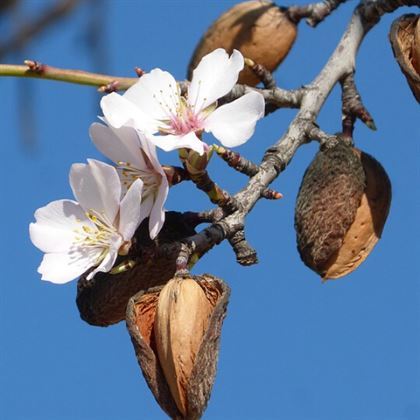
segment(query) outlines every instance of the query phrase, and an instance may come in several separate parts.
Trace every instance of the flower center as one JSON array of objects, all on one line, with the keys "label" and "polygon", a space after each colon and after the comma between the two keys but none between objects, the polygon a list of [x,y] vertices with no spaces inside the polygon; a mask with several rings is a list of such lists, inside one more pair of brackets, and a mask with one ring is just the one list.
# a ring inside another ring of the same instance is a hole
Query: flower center
[{"label": "flower center", "polygon": [[156,193],[160,184],[161,175],[156,172],[152,170],[146,169],[140,169],[134,166],[129,162],[125,162],[119,161],[117,169],[120,174],[121,180],[123,187],[127,190],[136,179],[141,179],[143,183],[142,200],[152,194]]},{"label": "flower center", "polygon": [[170,94],[169,98],[164,98],[162,90],[160,97],[154,95],[155,98],[159,103],[167,117],[167,118],[160,120],[161,125],[159,126],[159,130],[162,134],[183,135],[193,132],[199,131],[203,129],[203,119],[200,115],[195,113],[193,108],[182,95],[178,84],[175,96]]},{"label": "flower center", "polygon": [[91,208],[90,210],[85,213],[86,217],[95,225],[93,226],[86,224],[82,224],[80,229],[75,231],[78,235],[75,239],[74,245],[86,248],[105,248],[98,260],[102,260],[112,243],[117,243],[122,241],[122,237],[117,230],[107,218],[104,214],[100,214]]}]

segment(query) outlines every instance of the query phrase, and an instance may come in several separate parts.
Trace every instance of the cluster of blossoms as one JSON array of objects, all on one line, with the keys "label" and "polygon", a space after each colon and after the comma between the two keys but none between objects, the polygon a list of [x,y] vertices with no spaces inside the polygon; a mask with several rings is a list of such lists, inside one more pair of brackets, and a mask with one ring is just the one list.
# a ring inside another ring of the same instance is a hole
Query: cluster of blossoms
[{"label": "cluster of blossoms", "polygon": [[43,279],[57,283],[65,283],[91,270],[86,278],[90,279],[98,272],[110,272],[119,254],[127,255],[132,244],[133,235],[142,221],[148,217],[150,237],[154,239],[162,228],[165,217],[164,204],[170,188],[164,169],[157,159],[156,146],[166,151],[184,148],[189,149],[201,155],[210,149],[201,139],[202,131],[211,132],[224,146],[231,147],[242,144],[248,140],[254,132],[256,121],[264,115],[264,99],[259,92],[251,92],[228,104],[217,107],[217,100],[228,93],[233,88],[244,65],[243,56],[236,49],[230,57],[224,49],[217,49],[203,58],[195,70],[186,97],[181,95],[180,87],[170,73],[156,69],[144,75],[122,95],[112,93],[102,98],[101,105],[104,116],[100,119],[106,124],[94,123],[90,128],[90,136],[97,148],[115,163],[116,167],[91,159],[85,164],[73,164],[70,171],[70,184],[76,200],[57,200],[35,211],[36,222],[30,224],[30,237],[35,246],[45,253],[38,270]]}]

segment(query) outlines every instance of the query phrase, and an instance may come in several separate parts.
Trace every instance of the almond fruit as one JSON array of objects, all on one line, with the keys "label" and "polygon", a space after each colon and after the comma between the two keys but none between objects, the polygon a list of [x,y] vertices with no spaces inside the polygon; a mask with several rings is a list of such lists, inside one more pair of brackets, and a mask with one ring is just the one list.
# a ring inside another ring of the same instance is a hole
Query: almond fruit
[{"label": "almond fruit", "polygon": [[[145,290],[158,285],[162,285],[172,278],[176,270],[176,259],[179,253],[179,247],[175,246],[169,248],[163,256],[159,251],[159,245],[176,241],[196,233],[192,224],[183,214],[175,212],[166,212],[165,224],[156,239],[152,241],[149,234],[148,218],[141,224],[135,235],[135,242],[128,255],[122,258],[123,261],[130,259],[137,263],[132,268],[119,274],[97,273],[94,278],[88,281],[85,274],[79,279],[78,284],[76,302],[82,319],[91,325],[100,326],[108,326],[119,322],[125,319],[127,304],[130,298],[141,290]],[[118,260],[116,264],[122,262]]]},{"label": "almond fruit", "polygon": [[417,101],[420,103],[420,15],[410,14],[406,14],[395,20],[392,25],[389,36],[394,55],[401,69],[404,74],[411,89]]},{"label": "almond fruit", "polygon": [[339,278],[355,270],[367,257],[380,238],[389,210],[391,199],[391,185],[385,170],[374,158],[340,141],[336,146],[319,152],[305,173],[298,196],[295,213],[295,224],[299,252],[305,264],[322,276],[323,280]]},{"label": "almond fruit", "polygon": [[167,285],[140,292],[130,299],[127,309],[127,326],[130,333],[140,367],[149,386],[159,404],[171,418],[192,420],[200,418],[207,404],[215,377],[221,328],[225,314],[230,291],[227,285],[221,280],[207,274],[200,276],[187,275],[170,280]]},{"label": "almond fruit", "polygon": [[[188,70],[188,78],[191,79],[193,71],[205,55],[218,48],[224,48],[229,54],[235,49],[240,51],[244,57],[252,59],[255,63],[260,64],[270,71],[274,71],[287,55],[296,38],[297,32],[296,24],[289,19],[284,9],[269,1],[254,0],[237,4],[219,17],[207,31],[198,44],[191,59]],[[238,83],[247,84],[251,86],[258,84],[259,80],[249,68],[245,68],[240,74]]]}]

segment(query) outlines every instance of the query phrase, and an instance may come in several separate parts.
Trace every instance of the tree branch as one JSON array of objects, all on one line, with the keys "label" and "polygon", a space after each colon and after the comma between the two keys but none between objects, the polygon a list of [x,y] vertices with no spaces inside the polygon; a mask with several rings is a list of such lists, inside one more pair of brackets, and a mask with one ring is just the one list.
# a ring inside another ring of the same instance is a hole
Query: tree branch
[{"label": "tree branch", "polygon": [[[299,147],[310,140],[310,135],[313,131],[316,118],[334,86],[345,76],[354,71],[357,52],[366,34],[379,20],[384,13],[395,10],[398,6],[419,4],[419,0],[377,0],[373,8],[370,0],[363,0],[355,10],[346,30],[329,60],[316,78],[299,92],[300,100],[300,110],[290,125],[286,133],[271,147],[267,150],[257,173],[253,176],[242,190],[233,196],[240,207],[235,211],[192,237],[186,238],[183,242],[185,246],[183,257],[186,258],[188,253],[197,252],[201,255],[226,238],[230,238],[243,228],[246,216],[262,196],[262,193],[268,186],[289,164]],[[316,137],[325,139],[331,137],[319,130]],[[238,85],[234,89],[245,89]]]},{"label": "tree branch", "polygon": [[[30,60],[26,60],[27,65],[16,65],[0,64],[0,76],[22,77],[29,78],[34,78],[59,81],[98,87],[106,86],[114,82],[118,82],[118,90],[123,90],[127,89],[135,83],[139,77],[131,78],[92,73],[79,70],[61,69],[43,64]],[[33,65],[35,62],[36,66]]]},{"label": "tree branch", "polygon": [[292,6],[287,9],[287,13],[290,19],[296,23],[299,23],[301,19],[305,18],[309,26],[314,27],[316,26],[326,18],[333,11],[341,4],[348,0],[324,0],[324,1],[313,3],[303,6]]}]

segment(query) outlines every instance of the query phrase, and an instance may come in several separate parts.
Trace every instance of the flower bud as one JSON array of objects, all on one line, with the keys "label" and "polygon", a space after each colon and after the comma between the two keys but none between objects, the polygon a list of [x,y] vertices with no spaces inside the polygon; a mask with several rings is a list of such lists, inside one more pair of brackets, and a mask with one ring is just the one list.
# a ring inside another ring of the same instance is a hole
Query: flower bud
[{"label": "flower bud", "polygon": [[179,246],[169,247],[163,256],[159,251],[159,245],[176,241],[196,233],[194,229],[181,213],[171,212],[166,212],[166,218],[164,226],[155,240],[150,239],[148,223],[148,219],[142,222],[135,235],[133,243],[129,251],[128,255],[120,257],[116,262],[116,266],[127,263],[127,270],[118,274],[104,273],[98,273],[90,280],[85,279],[88,272],[79,279],[76,302],[82,319],[91,325],[102,326],[108,326],[124,320],[128,301],[134,295],[141,290],[146,290],[152,287],[165,284],[174,274],[176,270],[176,259],[179,254]]},{"label": "flower bud", "polygon": [[138,361],[148,385],[162,409],[171,417],[178,419],[196,419],[200,418],[207,404],[215,377],[221,328],[225,314],[230,291],[227,285],[221,280],[207,274],[202,276],[186,276],[173,278],[164,286],[157,287],[146,292],[141,291],[129,301],[127,309],[127,326],[130,333]]},{"label": "flower bud", "polygon": [[[288,17],[282,8],[269,1],[256,0],[239,3],[220,16],[207,31],[200,41],[195,50],[189,65],[188,78],[191,79],[193,70],[198,64],[203,56],[218,48],[224,48],[229,54],[235,49],[240,51],[244,57],[252,59],[255,63],[260,64],[270,71],[274,71],[287,55],[295,40],[297,33],[297,27]],[[240,74],[238,82],[252,86],[258,84],[259,80],[247,66]]]},{"label": "flower bud", "polygon": [[408,83],[417,101],[420,102],[420,15],[410,14],[406,14],[397,19],[393,22],[389,36],[394,55],[402,71],[406,77]]},{"label": "flower bud", "polygon": [[324,280],[339,278],[355,270],[368,256],[380,237],[388,214],[391,200],[391,184],[383,167],[372,157],[340,141],[336,146],[319,152],[305,173],[298,195],[295,212],[295,224],[298,248],[301,258],[306,265],[321,275]]}]

